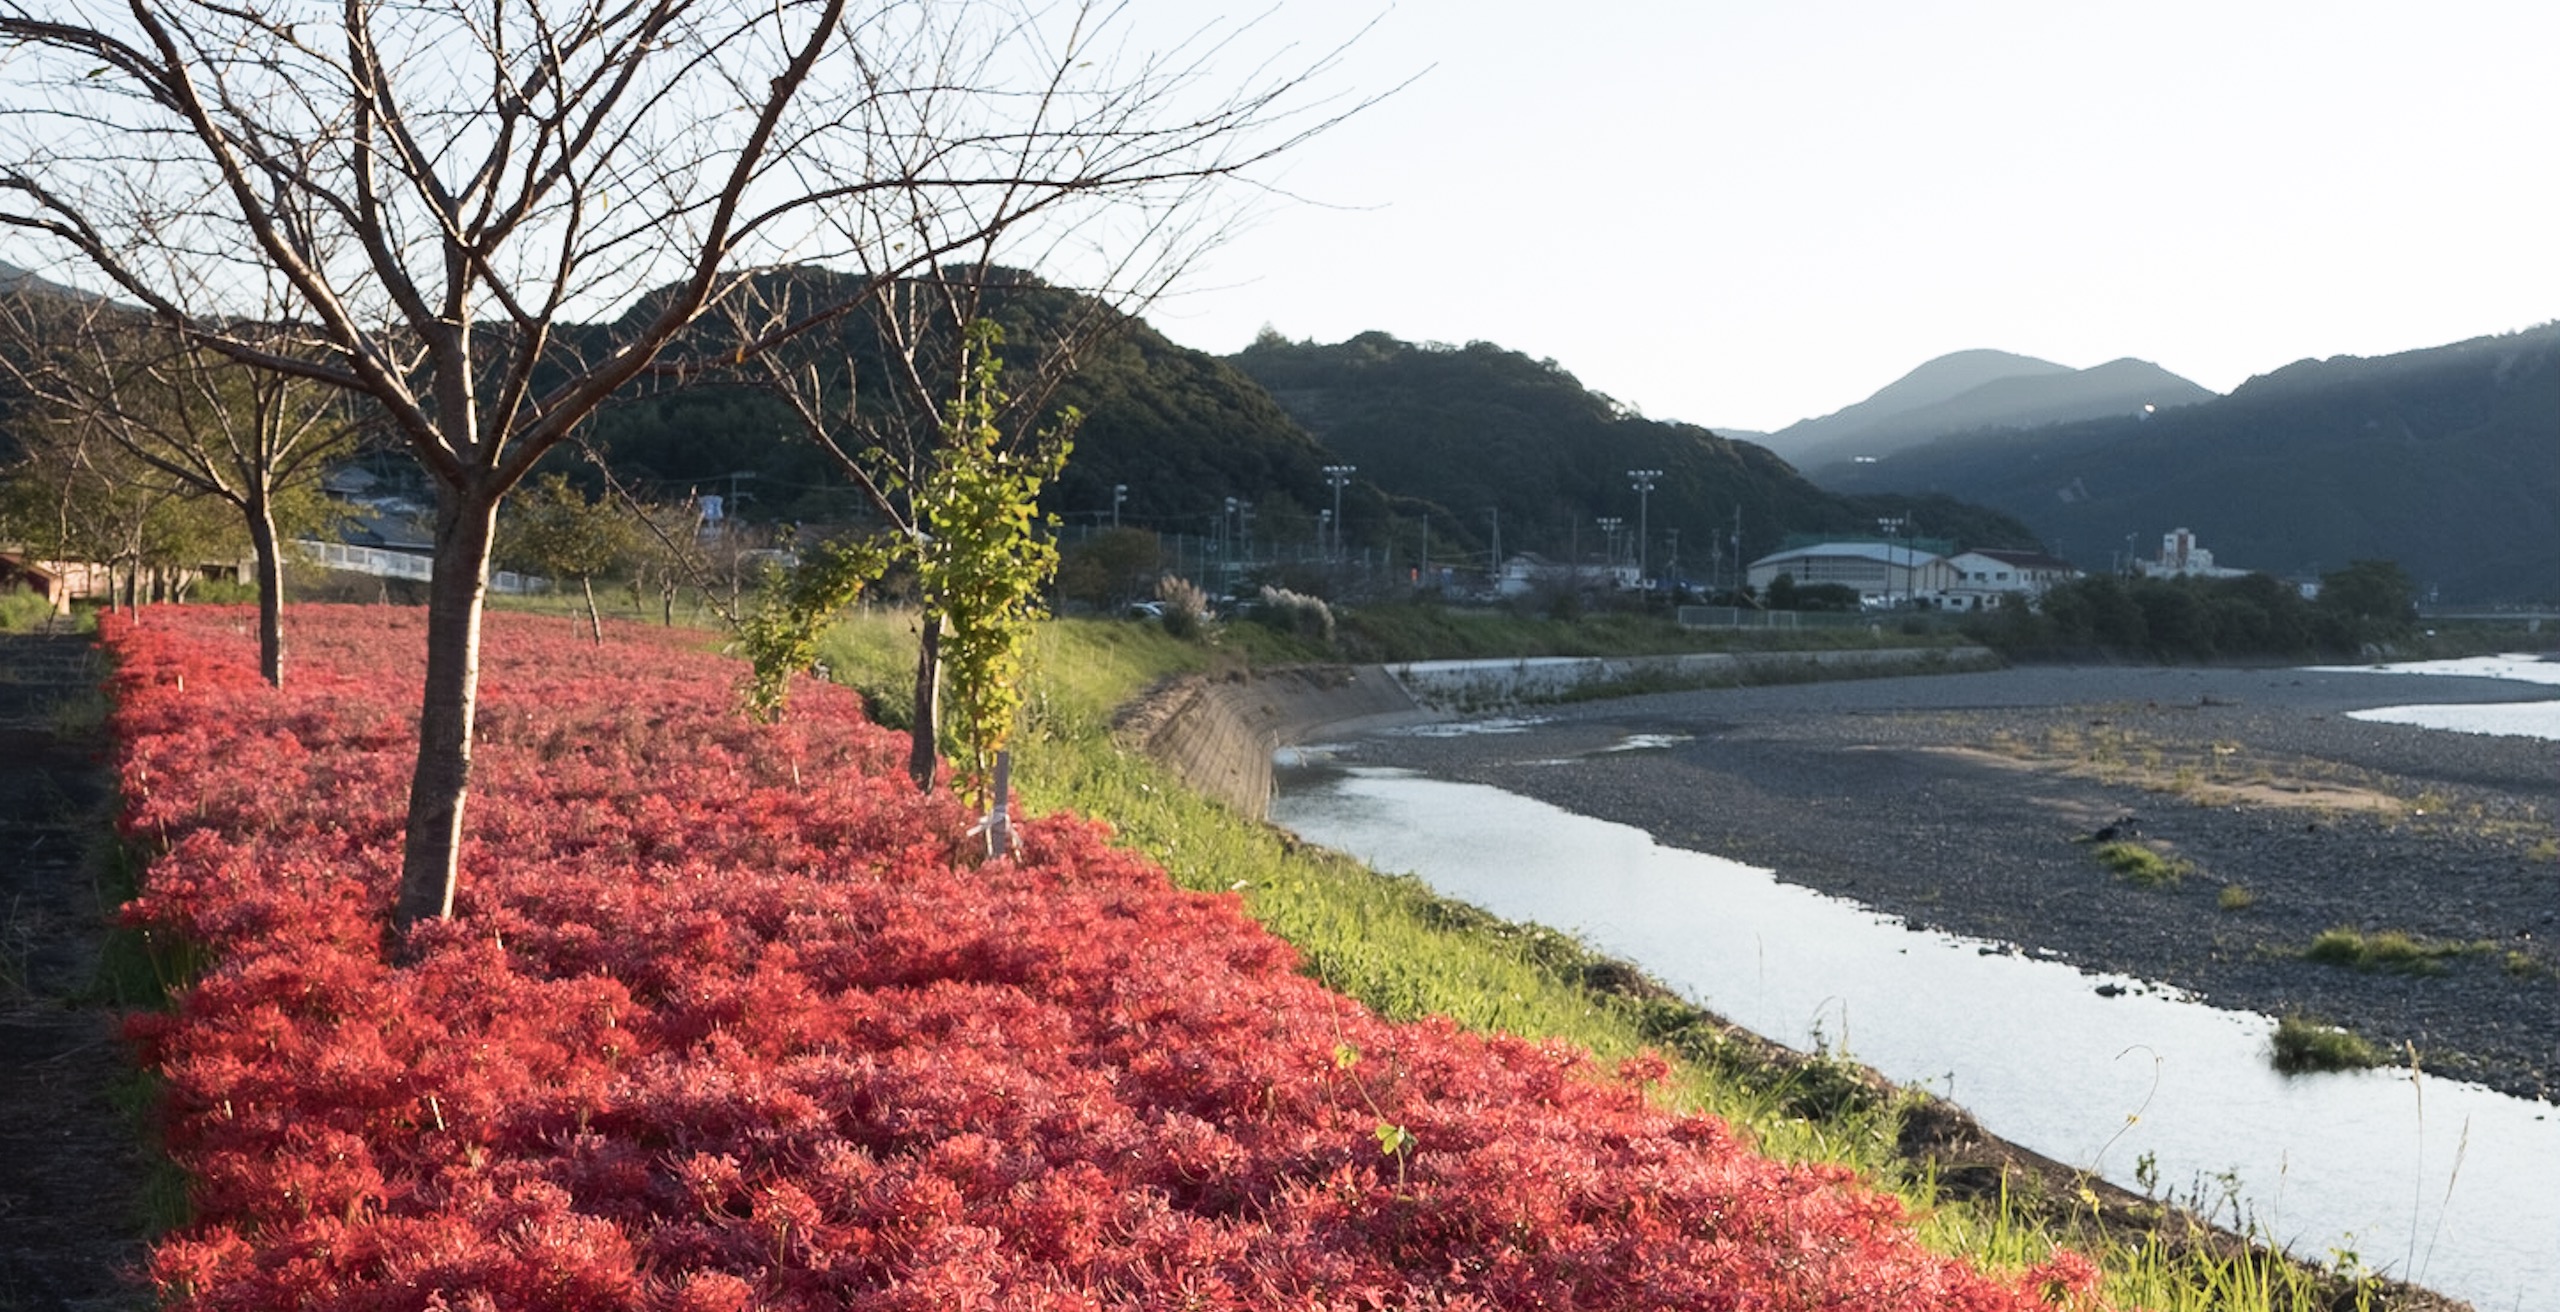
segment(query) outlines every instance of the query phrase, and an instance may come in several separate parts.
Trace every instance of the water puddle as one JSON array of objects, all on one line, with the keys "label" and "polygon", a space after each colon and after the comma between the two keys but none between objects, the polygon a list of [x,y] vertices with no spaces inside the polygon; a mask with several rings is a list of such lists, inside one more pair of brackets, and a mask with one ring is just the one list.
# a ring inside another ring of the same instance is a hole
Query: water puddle
[{"label": "water puddle", "polygon": [[1657,846],[1643,831],[1581,816],[1500,790],[1375,768],[1283,770],[1272,819],[1301,835],[1506,917],[1573,930],[1731,1020],[1796,1047],[1837,1046],[1895,1079],[1951,1096],[2000,1135],[2134,1189],[2173,1194],[2227,1224],[2256,1227],[2307,1258],[2351,1250],[2366,1265],[2493,1309],[2560,1309],[2560,1109],[2473,1086],[2392,1070],[2286,1078],[2269,1065],[2270,1018],[2203,1006],[2149,981],[2091,974],[2001,944],[1906,928],[1904,922],[1724,859]]}]

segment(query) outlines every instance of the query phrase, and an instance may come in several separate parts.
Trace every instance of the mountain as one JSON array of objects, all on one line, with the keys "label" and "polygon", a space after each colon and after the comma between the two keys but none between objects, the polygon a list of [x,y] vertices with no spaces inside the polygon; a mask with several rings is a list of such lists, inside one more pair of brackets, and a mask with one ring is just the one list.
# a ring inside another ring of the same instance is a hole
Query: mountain
[{"label": "mountain", "polygon": [[1947,437],[1864,464],[1834,466],[1823,472],[1824,485],[1852,492],[1938,493],[2009,511],[2085,568],[2102,567],[2128,546],[2148,556],[2168,529],[2190,527],[2221,564],[2305,577],[2362,558],[2391,558],[2446,602],[2548,599],[2560,594],[2560,322],[2533,329],[2384,357],[2305,360],[2248,381],[2228,396],[2151,414]]},{"label": "mountain", "polygon": [[[1631,533],[1643,519],[1651,532],[1648,559],[1660,566],[1677,531],[1683,573],[1703,579],[1716,556],[1729,568],[1737,509],[1745,559],[1771,551],[1790,532],[1873,533],[1876,517],[1913,510],[1907,498],[1843,497],[1815,486],[1763,446],[1729,440],[1701,427],[1646,419],[1587,389],[1560,366],[1482,341],[1460,347],[1414,344],[1374,331],[1329,346],[1266,335],[1230,361],[1266,388],[1292,417],[1384,494],[1406,500],[1467,540],[1487,540],[1497,511],[1505,552],[1527,548],[1561,558],[1600,546],[1599,516],[1622,519]],[[1983,546],[2032,546],[2034,540],[2015,520],[1935,499],[1916,513],[1928,533]],[[1630,469],[1660,469],[1653,491],[1641,501],[1631,486]],[[1364,520],[1345,506],[1356,536]]]},{"label": "mountain", "polygon": [[[1176,345],[1140,321],[1130,321],[1081,355],[1078,371],[1060,387],[1052,403],[1081,413],[1069,466],[1043,499],[1045,508],[1073,523],[1109,522],[1115,484],[1128,487],[1119,515],[1126,524],[1197,535],[1209,533],[1227,497],[1313,507],[1327,494],[1321,468],[1332,458],[1256,384],[1217,357]],[[741,509],[756,519],[841,519],[866,513],[830,458],[801,436],[781,403],[748,386],[698,385],[618,400],[595,420],[596,441],[619,472],[663,495],[742,488],[754,499]],[[1064,320],[1094,310],[1089,301],[1027,275],[1007,273],[1015,281],[989,297],[989,312],[1006,329],[1007,380],[1029,377],[1030,353]],[[854,361],[865,395],[884,396],[880,347],[865,316],[842,319],[795,358],[831,364]],[[848,275],[812,268],[790,271],[783,294],[821,304],[847,294]],[[752,481],[731,482],[732,471],[748,471]]]},{"label": "mountain", "polygon": [[104,299],[53,281],[33,272],[0,260],[0,294],[12,294],[25,292],[79,302],[99,301]]},{"label": "mountain", "polygon": [[2044,360],[1992,350],[1970,350],[1937,357],[1860,402],[1823,417],[1804,420],[1770,435],[1766,443],[1802,470],[1815,474],[1834,464],[1882,456],[1946,434],[1989,428],[2016,428],[2139,412],[2147,405],[2162,409],[2209,399],[2211,391],[2147,362],[2125,358],[2080,371]]}]

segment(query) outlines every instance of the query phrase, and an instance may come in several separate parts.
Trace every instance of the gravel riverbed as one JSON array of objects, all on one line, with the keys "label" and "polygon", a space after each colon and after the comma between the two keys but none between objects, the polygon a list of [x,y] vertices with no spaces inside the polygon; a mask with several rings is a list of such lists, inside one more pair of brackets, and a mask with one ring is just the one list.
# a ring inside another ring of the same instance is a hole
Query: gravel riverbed
[{"label": "gravel riverbed", "polygon": [[[1927,926],[2049,950],[2083,967],[2161,980],[2225,1007],[2320,1018],[2403,1054],[2413,1046],[2424,1069],[2534,1098],[2560,1096],[2560,741],[2459,733],[2347,719],[2346,711],[2396,704],[2547,700],[2553,689],[2497,680],[2278,669],[2024,667],[2002,671],[1698,691],[1536,709],[1520,733],[1369,737],[1349,746],[1344,759],[1494,786],[1650,832],[1660,842],[1774,869],[1782,879],[1862,902]],[[2402,933],[2450,949],[2419,971],[2367,970],[2306,960],[2312,939],[2331,928]],[[2102,866],[2094,840],[2110,829],[2185,867],[2175,883],[2136,884]]]}]

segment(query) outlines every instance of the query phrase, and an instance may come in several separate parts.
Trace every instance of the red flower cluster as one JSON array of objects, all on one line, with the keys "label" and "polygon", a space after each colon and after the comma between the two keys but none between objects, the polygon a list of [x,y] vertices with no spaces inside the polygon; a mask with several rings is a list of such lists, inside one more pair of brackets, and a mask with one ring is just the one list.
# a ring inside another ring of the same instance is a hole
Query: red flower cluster
[{"label": "red flower cluster", "polygon": [[1293,972],[1295,957],[1224,899],[1183,893],[1089,822],[1056,816],[1023,826],[1018,858],[972,867],[963,812],[904,786],[901,740],[863,721],[850,693],[804,687],[782,725],[754,726],[735,711],[735,666],[677,638],[627,630],[600,652],[556,623],[492,616],[462,899],[455,919],[420,928],[395,967],[383,952],[423,641],[418,617],[393,609],[295,611],[296,679],[282,694],[257,682],[247,620],[233,611],[160,609],[109,627],[128,834],[157,853],[129,922],[205,948],[213,965],[169,1013],[132,1026],[167,1087],[166,1142],[193,1182],[197,1221],[157,1246],[151,1274],[177,1308],[655,1308],[1698,1308],[2013,1309],[2087,1296],[2093,1277],[2071,1256],[2005,1282],[1919,1248],[1888,1198],[1822,1168],[1765,1161],[1712,1119],[1662,1114],[1641,1093],[1658,1061],[1603,1079],[1567,1047],[1382,1022]]}]

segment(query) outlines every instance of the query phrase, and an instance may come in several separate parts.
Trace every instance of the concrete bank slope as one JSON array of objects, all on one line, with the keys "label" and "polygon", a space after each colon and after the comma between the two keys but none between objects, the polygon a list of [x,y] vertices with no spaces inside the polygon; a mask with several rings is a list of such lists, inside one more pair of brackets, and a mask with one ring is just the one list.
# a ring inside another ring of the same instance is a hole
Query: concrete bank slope
[{"label": "concrete bank slope", "polygon": [[1272,755],[1278,748],[1322,736],[1345,736],[1618,686],[1772,683],[1990,668],[2001,663],[1987,648],[1949,648],[1731,653],[1619,658],[1543,658],[1284,668],[1253,675],[1184,678],[1161,686],[1128,708],[1114,727],[1117,738],[1171,769],[1191,787],[1255,819],[1265,819],[1273,788]]},{"label": "concrete bank slope", "polygon": [[1266,819],[1273,788],[1272,755],[1279,748],[1321,732],[1354,733],[1443,718],[1420,704],[1384,666],[1287,667],[1250,676],[1186,677],[1161,686],[1129,707],[1114,727],[1116,737],[1174,771],[1189,786],[1257,820]]},{"label": "concrete bank slope", "polygon": [[1415,662],[1388,667],[1419,702],[1439,709],[1466,710],[1500,707],[1526,701],[1553,700],[1617,684],[1648,691],[1647,685],[1686,686],[1791,682],[1997,668],[2003,663],[1994,651],[1976,646],[1716,653],[1628,657],[1561,657]]}]

